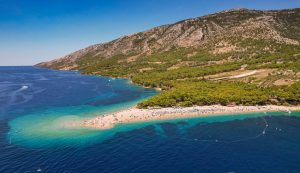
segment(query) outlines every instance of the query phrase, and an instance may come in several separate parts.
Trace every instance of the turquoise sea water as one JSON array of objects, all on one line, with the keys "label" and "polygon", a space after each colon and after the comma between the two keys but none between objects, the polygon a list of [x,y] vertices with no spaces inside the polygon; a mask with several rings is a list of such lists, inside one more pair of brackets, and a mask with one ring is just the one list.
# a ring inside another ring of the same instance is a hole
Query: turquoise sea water
[{"label": "turquoise sea water", "polygon": [[209,116],[197,118],[166,120],[139,123],[121,124],[112,129],[102,130],[68,127],[69,121],[74,123],[109,112],[127,108],[142,100],[157,94],[156,91],[129,84],[127,80],[81,75],[77,72],[64,72],[28,67],[0,67],[0,172],[131,172],[284,172],[299,172],[300,168],[300,113],[294,112],[290,114],[280,112]]},{"label": "turquoise sea water", "polygon": [[[27,147],[49,147],[65,145],[77,147],[83,147],[105,139],[114,134],[113,130],[108,134],[98,130],[92,129],[73,127],[68,126],[68,124],[82,121],[86,119],[105,114],[106,113],[130,107],[135,105],[140,101],[157,93],[155,90],[142,88],[131,84],[125,79],[113,79],[102,77],[80,75],[78,72],[61,72],[29,67],[23,67],[24,73],[17,73],[20,68],[16,68],[16,74],[12,73],[9,75],[15,75],[15,78],[7,79],[15,82],[20,82],[18,89],[11,87],[13,95],[9,98],[22,108],[23,104],[30,103],[35,96],[47,101],[47,97],[43,98],[43,94],[49,95],[52,102],[57,100],[60,105],[56,106],[54,105],[48,107],[47,102],[43,105],[30,105],[38,110],[33,111],[29,111],[24,110],[25,113],[18,113],[18,116],[9,121],[10,130],[7,134],[7,138],[10,143]],[[41,88],[42,92],[37,92],[40,96],[33,94],[26,95],[27,90],[34,90],[34,87]],[[85,99],[76,98],[81,95],[86,93],[90,95]],[[22,98],[34,97],[24,101],[19,104],[17,100]],[[55,89],[57,80],[62,80],[59,89]],[[72,97],[78,99],[77,103],[73,103]],[[68,93],[63,93],[65,90],[75,90]],[[14,106],[14,103],[9,103],[9,106]],[[89,93],[89,89],[95,91]],[[61,91],[63,95],[59,97]],[[20,78],[20,81],[14,80]],[[44,88],[46,83],[47,88]],[[9,90],[9,87],[5,89]]]}]

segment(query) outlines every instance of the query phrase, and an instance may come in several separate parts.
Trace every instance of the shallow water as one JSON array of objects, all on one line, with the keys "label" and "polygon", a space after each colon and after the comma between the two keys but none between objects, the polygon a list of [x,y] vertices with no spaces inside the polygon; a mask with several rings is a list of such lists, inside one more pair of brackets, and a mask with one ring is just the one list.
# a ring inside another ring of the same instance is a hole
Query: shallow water
[{"label": "shallow water", "polygon": [[[99,131],[89,129],[69,127],[67,124],[80,122],[84,119],[103,114],[107,112],[129,107],[134,105],[139,101],[156,94],[156,90],[142,88],[131,84],[125,79],[114,79],[101,77],[81,75],[77,72],[65,72],[55,71],[30,67],[2,67],[0,71],[3,75],[1,75],[1,90],[2,88],[1,97],[5,102],[1,105],[3,113],[0,115],[3,119],[7,119],[10,128],[7,137],[10,143],[27,147],[45,147],[67,145],[73,145],[77,147],[80,145],[90,145],[94,142],[99,140],[94,136],[99,136]],[[9,74],[9,79],[6,75]]]},{"label": "shallow water", "polygon": [[125,80],[81,75],[76,72],[64,72],[28,67],[0,67],[0,172],[123,172],[300,172],[300,113],[294,113],[290,115],[283,113],[258,113],[234,115],[210,116],[198,118],[182,119],[142,123],[122,124],[108,130],[75,129],[67,126],[65,122],[76,122],[86,118],[132,106],[141,100],[156,94],[156,91],[131,85]]}]

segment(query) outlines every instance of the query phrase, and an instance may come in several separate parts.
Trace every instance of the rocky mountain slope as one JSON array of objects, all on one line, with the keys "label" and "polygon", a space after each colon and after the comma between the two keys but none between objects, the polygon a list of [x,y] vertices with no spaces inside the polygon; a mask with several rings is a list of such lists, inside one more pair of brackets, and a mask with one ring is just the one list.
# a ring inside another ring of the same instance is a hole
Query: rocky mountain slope
[{"label": "rocky mountain slope", "polygon": [[41,63],[36,66],[66,70],[73,69],[78,69],[79,61],[88,56],[90,60],[103,59],[122,55],[123,58],[129,61],[133,61],[141,56],[150,55],[157,52],[167,51],[175,48],[188,47],[210,47],[212,53],[226,53],[232,51],[244,51],[244,47],[238,46],[236,42],[240,42],[248,38],[259,40],[270,40],[279,43],[299,45],[300,32],[299,25],[300,9],[296,9],[275,11],[263,11],[243,9],[234,9],[200,17],[181,21],[174,24],[161,26],[142,32],[122,37],[107,43],[99,44],[88,47],[61,58],[49,62]]},{"label": "rocky mountain slope", "polygon": [[156,96],[139,104],[140,107],[163,106],[161,107],[221,104],[260,105],[270,104],[283,105],[300,105],[300,9],[265,11],[242,9],[234,9],[201,17],[181,21],[174,24],[161,26],[142,32],[120,38],[107,43],[99,44],[88,47],[61,58],[48,62],[38,64],[37,66],[62,70],[78,70],[82,73],[106,76],[130,78],[133,82],[147,87],[159,88],[163,91]]}]

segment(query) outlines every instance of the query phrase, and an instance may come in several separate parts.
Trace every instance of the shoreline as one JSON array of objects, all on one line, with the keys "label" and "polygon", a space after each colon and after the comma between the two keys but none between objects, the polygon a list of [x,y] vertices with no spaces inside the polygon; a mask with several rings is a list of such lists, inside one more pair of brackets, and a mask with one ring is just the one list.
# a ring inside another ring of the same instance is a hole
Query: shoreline
[{"label": "shoreline", "polygon": [[248,113],[263,112],[286,112],[290,113],[293,111],[300,111],[300,106],[278,106],[274,105],[258,106],[234,106],[230,107],[228,106],[213,105],[209,106],[204,106],[182,107],[157,108],[145,109],[141,109],[134,107],[129,108],[106,114],[99,116],[94,118],[88,119],[79,124],[74,125],[87,128],[100,129],[104,130],[106,129],[110,129],[119,124],[156,121],[163,120],[169,120],[198,117],[204,116],[208,116],[230,114]]},{"label": "shoreline", "polygon": [[[188,118],[194,118],[208,116],[229,115],[250,113],[277,112],[288,112],[288,113],[300,111],[300,105],[296,106],[279,106],[275,105],[253,106],[231,106],[212,105],[208,106],[203,106],[181,107],[154,108],[140,109],[135,106],[125,109],[100,115],[94,118],[87,119],[80,123],[72,123],[65,124],[70,127],[98,129],[103,130],[112,128],[119,124],[125,124],[143,122],[147,122],[165,120],[172,120]],[[133,82],[131,78],[127,77],[121,77],[105,76],[97,74],[92,75],[103,77],[114,79],[123,79],[128,80],[128,83],[134,85],[155,90],[158,92],[162,91],[162,88],[156,87],[155,88],[146,86]],[[85,74],[77,70],[64,70],[67,71],[77,71],[83,75],[90,75],[92,74]],[[45,67],[33,66],[36,67],[43,68]]]}]

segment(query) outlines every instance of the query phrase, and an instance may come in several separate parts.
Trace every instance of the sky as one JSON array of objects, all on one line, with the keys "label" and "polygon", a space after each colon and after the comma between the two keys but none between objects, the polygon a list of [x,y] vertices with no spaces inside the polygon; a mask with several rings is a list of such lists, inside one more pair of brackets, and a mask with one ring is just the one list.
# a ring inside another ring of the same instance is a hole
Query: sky
[{"label": "sky", "polygon": [[156,26],[172,23],[189,18],[197,17],[216,12],[228,9],[237,8],[245,8],[266,10],[273,9],[300,8],[300,0],[0,0],[0,66],[9,66],[32,65],[41,62],[61,57],[75,51],[93,44],[105,42],[115,39],[121,36],[130,34],[149,29]]}]

